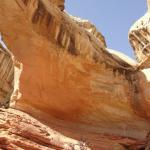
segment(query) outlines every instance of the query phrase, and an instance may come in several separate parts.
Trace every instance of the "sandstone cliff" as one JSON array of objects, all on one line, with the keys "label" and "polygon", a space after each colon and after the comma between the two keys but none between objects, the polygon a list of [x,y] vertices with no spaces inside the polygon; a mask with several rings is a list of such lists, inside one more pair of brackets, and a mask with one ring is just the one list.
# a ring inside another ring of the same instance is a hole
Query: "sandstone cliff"
[{"label": "sandstone cliff", "polygon": [[148,63],[149,58],[145,52],[148,48],[149,41],[149,32],[144,29],[142,24],[136,29],[131,29],[129,36],[130,41],[136,53],[140,63],[136,64],[132,61],[120,53],[108,49],[103,35],[97,30],[95,26],[88,21],[68,15],[64,10],[64,0],[0,0],[0,31],[2,35],[4,43],[7,45],[8,49],[1,46],[0,61],[0,77],[3,84],[0,85],[1,89],[0,94],[1,106],[6,108],[10,105],[11,108],[7,110],[1,108],[0,115],[0,149],[66,149],[70,150],[74,149],[79,150],[86,149],[101,150],[112,150],[118,149],[122,150],[129,149],[143,149],[149,145],[149,136],[147,136],[150,130],[149,113],[149,75],[144,68],[149,68]]}]

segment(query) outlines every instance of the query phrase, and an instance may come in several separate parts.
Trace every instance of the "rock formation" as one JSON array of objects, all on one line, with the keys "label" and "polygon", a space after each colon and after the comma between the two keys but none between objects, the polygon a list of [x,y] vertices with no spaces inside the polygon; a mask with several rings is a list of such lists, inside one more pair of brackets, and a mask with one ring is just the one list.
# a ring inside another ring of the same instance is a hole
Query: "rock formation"
[{"label": "rock formation", "polygon": [[[64,10],[64,0],[4,0],[0,2],[0,30],[4,42],[8,48],[0,45],[0,73],[1,83],[0,100],[2,108],[0,111],[0,149],[45,149],[86,150],[90,149],[95,150],[109,150],[144,149],[149,146],[150,117],[149,104],[149,55],[147,54],[149,51],[149,22],[144,18],[144,24],[140,22],[138,26],[134,25],[131,29],[129,35],[129,39],[140,63],[136,64],[122,54],[107,48],[107,45],[103,36],[89,21],[68,15]],[[3,108],[10,107],[8,110]]]},{"label": "rock formation", "polygon": [[136,85],[137,83],[138,91],[139,91],[136,95],[137,98],[138,96],[138,103],[136,107],[141,109],[139,113],[141,116],[141,113],[144,117],[149,119],[150,118],[150,114],[149,110],[150,102],[149,98],[150,98],[149,90],[150,86],[149,82],[150,72],[150,66],[149,62],[150,58],[150,29],[150,21],[149,23],[150,17],[149,7],[150,5],[150,1],[148,0],[148,9],[147,13],[132,26],[129,33],[129,40],[134,50],[137,57],[138,62],[139,62],[137,70],[138,70],[137,75],[136,73],[137,79],[138,79]]},{"label": "rock formation", "polygon": [[22,68],[20,63],[15,60],[13,55],[6,47],[4,48],[5,45],[4,45],[0,43],[0,82],[0,90],[1,88],[0,95],[0,106],[2,107],[9,108],[9,105],[10,103],[14,105],[15,101],[20,98],[19,87],[19,81],[20,75]]}]

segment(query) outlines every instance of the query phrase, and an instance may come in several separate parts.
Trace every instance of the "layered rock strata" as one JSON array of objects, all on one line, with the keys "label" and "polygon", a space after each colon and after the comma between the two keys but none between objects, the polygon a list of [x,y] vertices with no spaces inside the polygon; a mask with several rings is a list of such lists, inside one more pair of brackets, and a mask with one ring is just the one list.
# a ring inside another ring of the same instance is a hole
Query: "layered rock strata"
[{"label": "layered rock strata", "polygon": [[[106,150],[110,149],[110,144],[112,150],[116,150],[116,149],[120,150],[133,149],[138,149],[143,148],[147,145],[147,141],[142,141],[130,138],[116,136],[112,135],[102,134],[97,135],[89,133],[83,133],[89,136],[88,137],[87,139],[82,139],[78,141],[74,139],[66,137],[59,132],[56,131],[52,128],[50,128],[41,123],[37,120],[26,114],[20,111],[13,109],[1,109],[0,112],[0,147],[1,149],[16,150],[23,149],[27,150],[28,149],[33,150],[55,150],[53,149],[60,150],[80,150],[101,149]],[[86,145],[89,144],[90,148]],[[98,140],[97,142],[95,141]]]},{"label": "layered rock strata", "polygon": [[137,102],[137,106],[136,104],[135,108],[141,110],[137,113],[142,116],[149,119],[150,118],[150,114],[149,110],[150,102],[149,98],[150,98],[149,90],[150,86],[149,81],[150,81],[149,76],[150,78],[150,62],[149,64],[150,56],[149,54],[150,52],[150,14],[149,10],[150,2],[149,0],[147,0],[148,5],[148,9],[147,13],[132,26],[129,32],[129,40],[134,50],[137,57],[137,61],[139,62],[137,70],[138,70],[136,77],[137,79],[136,84],[138,88],[137,93],[135,93],[135,99]]},{"label": "layered rock strata", "polygon": [[132,26],[129,32],[129,40],[131,44],[131,45],[133,48],[134,49],[137,60],[140,64],[139,63],[141,69],[142,68],[148,68],[150,67],[149,62],[150,45],[149,42],[150,44],[150,26],[149,28],[150,22],[150,10],[149,5],[150,7],[150,1],[148,0],[147,1],[148,5],[148,9],[147,13]]},{"label": "layered rock strata", "polygon": [[[70,16],[63,11],[64,1],[38,0],[6,0],[0,2],[0,31],[6,44],[9,48],[12,55],[3,57],[7,64],[10,60],[14,68],[16,60],[22,63],[18,66],[18,76],[15,76],[15,68],[12,74],[13,82],[7,81],[12,83],[3,97],[13,96],[9,93],[15,86],[21,94],[17,94],[15,100],[18,100],[15,106],[13,106],[14,110],[2,110],[1,117],[4,122],[1,126],[1,131],[5,131],[1,135],[1,142],[5,141],[1,148],[6,148],[13,145],[12,149],[18,148],[27,149],[26,147],[33,149],[98,149],[140,149],[145,148],[147,144],[146,137],[150,130],[149,115],[149,106],[146,102],[149,97],[148,93],[149,85],[144,72],[139,65],[132,65],[133,63],[122,56],[118,53],[107,49],[106,43],[104,38],[90,22]],[[139,37],[141,43],[144,37],[138,36],[132,29],[129,38],[136,52],[139,48],[135,43]],[[5,72],[11,72],[8,66],[4,65],[1,59],[2,70]],[[37,119],[36,121],[25,114],[18,115],[21,110]],[[58,131],[54,137],[54,142],[49,136],[49,134],[54,135],[54,129]],[[138,58],[142,60],[145,57],[142,52],[142,56],[138,55]],[[74,147],[63,147],[67,140],[67,146],[71,145]],[[45,135],[46,129],[49,130],[48,135]],[[7,100],[10,104],[11,99]],[[21,78],[18,77],[21,72]],[[13,138],[17,137],[18,141]],[[3,52],[6,49],[2,48]]]},{"label": "layered rock strata", "polygon": [[0,106],[2,107],[9,108],[10,104],[13,104],[14,106],[15,101],[20,97],[19,88],[19,82],[20,74],[22,69],[21,68],[21,64],[15,60],[13,54],[6,48],[3,47],[5,46],[0,43],[0,90]]},{"label": "layered rock strata", "polygon": [[35,150],[52,150],[56,149],[58,150],[63,149],[70,150],[75,149],[73,150],[83,149],[88,150],[89,148],[83,142],[79,142],[70,138],[70,139],[53,130],[42,124],[38,121],[24,113],[13,109],[5,110],[1,109],[0,112],[0,147],[1,149],[16,150],[22,149]]}]

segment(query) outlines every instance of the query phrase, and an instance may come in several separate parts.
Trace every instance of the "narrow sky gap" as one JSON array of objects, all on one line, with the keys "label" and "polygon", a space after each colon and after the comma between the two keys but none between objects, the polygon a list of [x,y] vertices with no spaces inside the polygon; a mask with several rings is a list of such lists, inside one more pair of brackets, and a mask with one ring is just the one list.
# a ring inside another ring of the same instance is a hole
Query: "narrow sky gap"
[{"label": "narrow sky gap", "polygon": [[130,28],[133,24],[136,21],[142,16],[144,15],[147,10],[147,5],[146,0],[123,0],[125,1],[119,0],[70,0],[66,0],[66,11],[75,16],[81,17],[81,18],[90,20],[93,24],[95,24],[98,29],[105,37],[108,48],[109,48],[122,52],[127,55],[135,59],[133,51],[128,41],[128,32]]},{"label": "narrow sky gap", "polygon": [[1,32],[0,35],[0,44],[6,49],[8,49],[4,42],[3,43]]}]

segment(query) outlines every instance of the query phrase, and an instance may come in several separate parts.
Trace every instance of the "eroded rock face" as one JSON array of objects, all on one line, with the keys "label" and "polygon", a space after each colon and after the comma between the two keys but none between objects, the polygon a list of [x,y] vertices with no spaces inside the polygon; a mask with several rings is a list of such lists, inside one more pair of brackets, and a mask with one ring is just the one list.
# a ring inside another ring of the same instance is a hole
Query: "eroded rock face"
[{"label": "eroded rock face", "polygon": [[99,32],[95,26],[96,25],[94,25],[87,20],[84,20],[78,17],[75,17],[68,14],[69,16],[69,18],[70,16],[72,20],[76,22],[74,23],[76,23],[82,28],[83,28],[90,33],[96,37],[99,41],[100,42],[99,45],[101,45],[105,47],[106,47],[106,44],[104,36]]},{"label": "eroded rock face", "polygon": [[137,55],[137,60],[140,62],[144,62],[149,56],[149,41],[150,43],[149,39],[150,33],[149,26],[149,22],[150,14],[147,12],[144,17],[143,17],[135,23],[131,29],[130,28],[129,38],[132,46],[135,51],[136,57]]},{"label": "eroded rock face", "polygon": [[[53,5],[57,6],[61,11],[63,11],[65,7],[64,6],[65,0],[49,0],[50,4]],[[22,0],[25,5],[29,5],[27,4],[30,3],[30,0]]]},{"label": "eroded rock face", "polygon": [[[13,108],[23,111],[31,115],[48,126],[44,128],[53,128],[57,131],[62,133],[61,140],[65,137],[76,139],[75,144],[84,140],[87,145],[83,148],[95,149],[125,149],[125,147],[129,147],[133,149],[138,147],[140,148],[145,147],[145,140],[150,128],[150,124],[148,119],[149,105],[145,111],[142,101],[145,101],[144,85],[148,82],[142,77],[143,73],[136,64],[134,65],[125,59],[119,54],[107,49],[106,43],[104,38],[90,22],[70,16],[54,6],[63,6],[64,1],[38,0],[6,0],[0,2],[0,31],[5,42],[11,51],[16,60],[23,64],[19,67],[22,71],[19,86],[20,91],[22,95],[17,102]],[[25,132],[29,133],[25,136],[34,135],[40,136],[38,141],[26,141],[25,143],[16,145],[7,132],[3,133],[2,140],[5,134],[10,137],[4,138],[6,147],[10,143],[14,146],[29,145],[30,148],[34,148],[33,142],[35,142],[35,148],[44,149],[45,144],[49,144],[47,147],[55,149],[67,149],[56,140],[55,147],[51,147],[51,141],[43,144],[42,138],[45,139],[45,135],[41,135],[39,131],[42,128],[34,126],[37,123],[28,122],[34,130],[34,134],[25,128]],[[15,135],[21,132],[21,136],[25,135],[20,131],[23,127],[17,124],[20,122],[18,121],[13,125],[10,123],[9,130],[2,126],[2,130],[11,131],[14,125],[16,130]],[[10,122],[14,122],[12,117],[18,119],[14,111],[11,113],[15,116],[9,116],[9,112],[2,113],[2,119],[4,114],[8,114],[8,118],[3,121]],[[21,120],[24,126],[28,126],[26,121]],[[26,118],[26,115],[22,115],[18,118]],[[135,36],[130,36],[132,43]],[[81,144],[78,148],[82,150]],[[74,143],[74,140],[69,142]]]},{"label": "eroded rock face", "polygon": [[145,67],[149,68],[150,67],[149,63],[150,47],[150,16],[150,1],[148,0],[147,1],[148,5],[148,9],[147,13],[134,24],[131,28],[129,32],[129,40],[135,52],[137,59],[137,60],[140,64],[141,69],[142,68],[147,68]]},{"label": "eroded rock face", "polygon": [[64,6],[65,0],[50,0],[50,2],[54,3],[61,11],[64,10],[65,7]]},{"label": "eroded rock face", "polygon": [[111,150],[126,150],[127,148],[132,149],[141,149],[145,147],[147,142],[147,140],[143,141],[122,137],[102,134],[96,135],[93,133],[82,133],[88,138],[84,139],[80,138],[81,136],[77,135],[73,137],[79,140],[75,140],[71,138],[66,137],[61,133],[62,131],[58,132],[54,130],[54,129],[44,125],[37,120],[26,114],[20,111],[12,109],[4,110],[5,109],[0,109],[0,147],[2,149],[7,149],[12,150],[21,149],[50,150],[55,150],[53,149],[60,150],[91,150],[89,149],[100,150],[98,149],[106,150],[110,149],[110,144],[111,146]]},{"label": "eroded rock face", "polygon": [[4,46],[1,39],[0,42],[0,82],[1,80],[0,87],[0,106],[3,107],[7,108],[11,105],[15,105],[13,104],[17,101],[16,100],[20,98],[19,85],[20,74],[22,70],[21,64],[15,60],[15,59],[12,53],[5,47],[4,48],[5,44]]},{"label": "eroded rock face", "polygon": [[149,98],[150,98],[149,90],[150,86],[149,82],[150,72],[149,67],[150,69],[150,13],[149,11],[150,1],[148,0],[148,9],[147,13],[132,26],[129,33],[129,39],[132,46],[135,51],[135,53],[139,62],[138,69],[139,70],[136,75],[136,81],[137,91],[135,95],[135,99],[137,102],[135,107],[138,108],[140,108],[138,114],[143,116],[149,119],[150,117],[149,106],[150,108],[150,102]]},{"label": "eroded rock face", "polygon": [[58,150],[60,149],[73,150],[71,149],[77,150],[82,149],[89,150],[89,149],[84,142],[75,140],[68,138],[44,125],[38,121],[26,114],[20,111],[14,110],[13,109],[3,110],[1,108],[0,113],[0,147],[1,149],[16,150],[20,149],[41,150],[50,150],[54,149]]},{"label": "eroded rock face", "polygon": [[9,105],[10,98],[13,90],[14,76],[14,67],[12,58],[10,54],[6,52],[2,45],[0,45],[0,59],[1,69],[0,67],[1,73],[1,82],[0,86],[1,85],[0,89],[1,89],[0,95],[1,105],[2,106],[8,107]]}]

